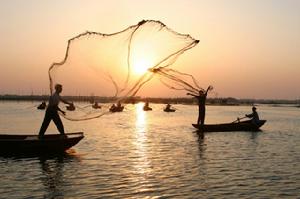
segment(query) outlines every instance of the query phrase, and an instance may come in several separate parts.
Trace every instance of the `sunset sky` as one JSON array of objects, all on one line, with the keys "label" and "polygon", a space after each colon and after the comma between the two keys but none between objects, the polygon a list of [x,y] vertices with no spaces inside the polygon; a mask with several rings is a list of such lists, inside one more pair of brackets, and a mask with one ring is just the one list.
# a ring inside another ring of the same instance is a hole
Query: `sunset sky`
[{"label": "sunset sky", "polygon": [[[101,0],[80,1],[76,0],[57,0],[47,1],[29,0],[25,1],[17,0],[1,0],[0,5],[0,29],[1,33],[0,44],[0,65],[1,69],[0,78],[0,94],[49,94],[48,68],[54,62],[58,62],[63,59],[68,39],[88,30],[105,33],[117,32],[137,23],[143,19],[149,19],[158,20],[180,33],[188,34],[201,41],[198,45],[181,56],[174,66],[180,71],[192,74],[197,78],[201,86],[213,85],[215,89],[210,97],[226,97],[266,99],[300,99],[300,1],[296,0],[244,0],[217,1],[187,0],[111,0],[107,1]],[[156,87],[155,92],[146,86],[140,94],[144,96],[165,97],[185,96],[185,92],[168,91],[161,85]]]}]

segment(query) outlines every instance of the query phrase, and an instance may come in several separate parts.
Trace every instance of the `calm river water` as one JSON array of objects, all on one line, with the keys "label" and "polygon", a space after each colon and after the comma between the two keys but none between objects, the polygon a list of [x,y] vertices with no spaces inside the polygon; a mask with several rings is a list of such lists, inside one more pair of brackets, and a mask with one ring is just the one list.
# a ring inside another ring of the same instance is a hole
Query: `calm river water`
[{"label": "calm river water", "polygon": [[[0,157],[0,198],[174,198],[300,198],[300,109],[295,107],[281,107],[257,106],[261,118],[268,120],[260,132],[245,132],[207,133],[201,140],[191,125],[197,118],[197,107],[189,105],[174,105],[178,110],[174,113],[166,113],[162,111],[164,104],[150,104],[154,111],[148,112],[142,111],[142,104],[127,105],[124,112],[107,115],[97,119],[80,122],[74,122],[63,120],[67,132],[85,131],[85,138],[64,156],[56,157]],[[38,103],[24,102],[0,102],[0,134],[37,134],[44,115],[44,111],[39,111],[33,106]],[[230,122],[241,116],[251,112],[251,107],[243,106],[207,106],[207,114],[206,123],[213,123]],[[52,124],[46,133],[56,133],[56,127]]]}]

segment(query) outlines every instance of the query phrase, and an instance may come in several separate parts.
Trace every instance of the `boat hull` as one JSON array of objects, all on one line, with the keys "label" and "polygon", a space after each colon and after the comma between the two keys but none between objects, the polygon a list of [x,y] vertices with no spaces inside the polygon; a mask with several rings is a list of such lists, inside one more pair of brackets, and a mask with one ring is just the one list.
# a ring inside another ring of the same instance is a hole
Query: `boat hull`
[{"label": "boat hull", "polygon": [[148,107],[143,107],[143,110],[146,111],[152,111],[152,108]]},{"label": "boat hull", "polygon": [[110,108],[110,112],[122,112],[124,108],[124,106],[120,107],[118,107]]},{"label": "boat hull", "polygon": [[222,132],[239,131],[259,131],[260,127],[267,121],[265,120],[260,120],[258,124],[254,124],[251,120],[247,120],[247,121],[232,123],[214,124],[207,124],[203,126],[196,124],[192,124],[194,127],[203,132]]},{"label": "boat hull", "polygon": [[42,140],[38,138],[38,135],[6,135],[0,134],[0,155],[19,154],[47,154],[60,153],[65,151],[78,143],[78,142],[85,137],[81,131],[76,133],[66,133],[67,137],[64,137],[59,134],[55,134],[45,135]]},{"label": "boat hull", "polygon": [[177,110],[173,109],[164,109],[164,112],[175,112]]}]

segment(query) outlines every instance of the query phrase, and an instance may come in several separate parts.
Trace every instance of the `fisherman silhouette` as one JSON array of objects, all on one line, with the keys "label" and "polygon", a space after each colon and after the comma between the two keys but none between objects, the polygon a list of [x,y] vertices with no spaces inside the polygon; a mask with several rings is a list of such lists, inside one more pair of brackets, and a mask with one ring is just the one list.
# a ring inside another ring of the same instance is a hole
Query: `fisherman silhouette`
[{"label": "fisherman silhouette", "polygon": [[197,124],[204,125],[205,117],[206,108],[205,107],[206,99],[208,92],[209,91],[213,89],[212,85],[211,87],[210,85],[205,92],[205,90],[199,90],[199,95],[196,95],[191,93],[187,93],[187,95],[190,95],[194,97],[198,100],[198,117]]},{"label": "fisherman silhouette", "polygon": [[252,123],[257,124],[259,124],[259,120],[260,122],[259,117],[257,111],[256,112],[256,108],[254,105],[252,108],[252,112],[253,113],[244,115],[249,118],[251,118]]},{"label": "fisherman silhouette", "polygon": [[47,109],[45,113],[44,119],[39,132],[39,136],[40,140],[44,135],[52,119],[61,135],[62,134],[63,136],[65,133],[63,124],[59,116],[58,111],[59,111],[64,114],[66,113],[58,107],[60,101],[61,101],[66,104],[73,105],[73,103],[68,102],[65,100],[61,98],[60,94],[62,91],[62,85],[60,84],[56,84],[55,87],[55,92],[50,96],[48,105]]}]

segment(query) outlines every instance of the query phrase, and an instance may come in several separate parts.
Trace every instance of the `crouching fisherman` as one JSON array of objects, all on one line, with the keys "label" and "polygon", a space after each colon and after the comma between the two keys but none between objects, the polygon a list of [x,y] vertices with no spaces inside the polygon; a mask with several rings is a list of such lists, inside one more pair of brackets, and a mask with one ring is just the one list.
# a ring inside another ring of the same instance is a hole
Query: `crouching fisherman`
[{"label": "crouching fisherman", "polygon": [[253,113],[244,115],[249,118],[251,118],[252,123],[256,125],[258,125],[260,121],[258,114],[256,111],[256,107],[253,106],[252,108],[252,112]]},{"label": "crouching fisherman", "polygon": [[55,92],[50,96],[48,105],[47,109],[45,113],[44,119],[39,132],[39,136],[40,140],[44,135],[52,119],[61,135],[65,135],[64,128],[63,124],[59,116],[58,111],[59,111],[63,114],[65,114],[65,112],[61,110],[58,106],[60,101],[64,102],[63,103],[71,105],[72,103],[68,102],[61,98],[60,94],[62,91],[62,85],[58,84],[56,84],[55,87]]}]

